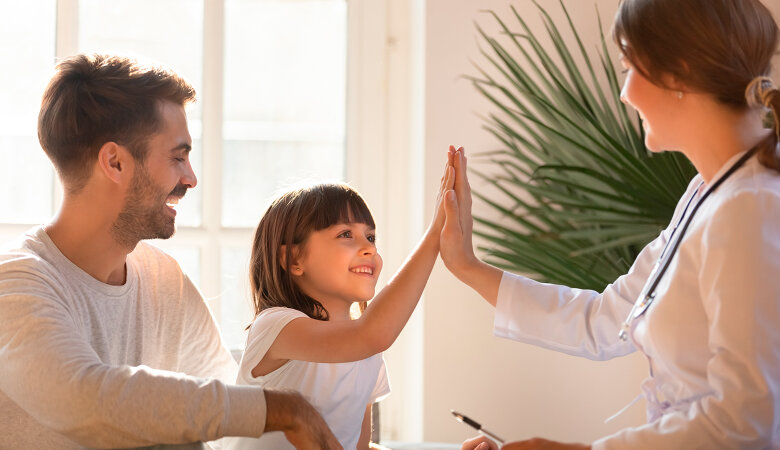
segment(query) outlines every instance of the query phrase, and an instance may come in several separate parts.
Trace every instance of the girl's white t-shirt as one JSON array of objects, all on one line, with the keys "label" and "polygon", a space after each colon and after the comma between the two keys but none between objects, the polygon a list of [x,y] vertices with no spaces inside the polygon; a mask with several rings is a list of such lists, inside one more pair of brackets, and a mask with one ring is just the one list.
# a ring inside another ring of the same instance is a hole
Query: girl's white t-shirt
[{"label": "girl's white t-shirt", "polygon": [[[321,363],[291,360],[278,369],[264,376],[253,377],[251,371],[264,356],[283,328],[294,319],[308,317],[303,313],[291,308],[273,307],[262,311],[256,318],[249,330],[246,348],[242,357],[236,383],[240,385],[257,385],[267,388],[282,388],[297,390],[317,409],[345,450],[355,449],[361,432],[361,428],[367,406],[386,397],[390,392],[385,364],[381,353],[359,361],[342,363]],[[257,438],[225,438],[224,450],[271,449],[294,449],[281,432],[268,432]]]}]

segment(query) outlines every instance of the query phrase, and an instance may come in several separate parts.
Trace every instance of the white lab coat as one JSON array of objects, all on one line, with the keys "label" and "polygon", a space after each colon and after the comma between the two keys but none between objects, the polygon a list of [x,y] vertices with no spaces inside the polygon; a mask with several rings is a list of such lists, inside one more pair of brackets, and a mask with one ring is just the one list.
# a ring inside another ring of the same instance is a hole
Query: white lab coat
[{"label": "white lab coat", "polygon": [[[602,293],[534,282],[527,278],[505,273],[500,284],[494,327],[495,335],[593,359],[608,359],[639,350],[647,357],[651,372],[640,388],[648,404],[648,424],[624,430],[595,442],[593,449],[634,448],[651,449],[780,448],[780,174],[764,167],[753,157],[707,198],[695,216],[657,290],[657,296],[647,311],[632,322],[629,342],[618,340],[619,329],[637,298],[672,231],[672,225],[643,249],[628,273],[606,287]],[[671,224],[677,223],[689,198],[694,195],[702,179],[697,175],[678,204]],[[717,180],[741,155],[736,155],[712,179]]]}]

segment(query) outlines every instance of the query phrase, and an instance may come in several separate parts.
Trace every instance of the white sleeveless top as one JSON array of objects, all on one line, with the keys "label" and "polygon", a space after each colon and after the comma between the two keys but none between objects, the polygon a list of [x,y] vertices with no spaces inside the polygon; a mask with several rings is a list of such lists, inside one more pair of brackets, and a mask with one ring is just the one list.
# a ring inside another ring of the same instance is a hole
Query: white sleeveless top
[{"label": "white sleeveless top", "polygon": [[[298,310],[281,307],[265,309],[259,314],[250,328],[236,383],[240,385],[257,385],[267,388],[284,388],[297,390],[317,409],[345,450],[355,449],[361,432],[361,428],[367,406],[387,396],[390,390],[385,364],[381,353],[360,361],[341,363],[320,363],[292,360],[265,376],[253,377],[251,371],[264,356],[283,328],[293,320],[307,316]],[[269,449],[294,449],[281,432],[264,433],[260,438],[225,438],[224,450]]]}]

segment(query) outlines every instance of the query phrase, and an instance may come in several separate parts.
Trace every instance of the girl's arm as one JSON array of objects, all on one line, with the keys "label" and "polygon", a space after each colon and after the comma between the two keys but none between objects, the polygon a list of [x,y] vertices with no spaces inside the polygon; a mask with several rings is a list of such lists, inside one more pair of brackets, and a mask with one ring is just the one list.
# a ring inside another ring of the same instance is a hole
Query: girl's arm
[{"label": "girl's arm", "polygon": [[438,254],[440,236],[444,221],[442,201],[445,193],[453,189],[455,174],[452,165],[455,148],[449,147],[448,160],[437,197],[435,213],[431,223],[418,245],[390,281],[370,303],[359,319],[348,321],[321,321],[308,318],[295,319],[283,328],[263,359],[267,363],[271,361],[297,360],[332,363],[358,361],[386,350],[395,340],[413,312],[425,286]]}]

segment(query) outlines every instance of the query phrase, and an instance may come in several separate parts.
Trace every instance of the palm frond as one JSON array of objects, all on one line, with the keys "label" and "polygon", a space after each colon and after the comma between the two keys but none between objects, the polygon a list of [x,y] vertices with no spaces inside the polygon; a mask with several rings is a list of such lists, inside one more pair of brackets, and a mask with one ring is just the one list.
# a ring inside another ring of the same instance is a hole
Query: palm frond
[{"label": "palm frond", "polygon": [[[599,290],[626,271],[644,245],[655,237],[669,221],[677,201],[696,172],[688,160],[676,153],[650,154],[645,148],[643,130],[620,100],[620,85],[613,61],[609,55],[602,24],[599,19],[599,40],[594,46],[597,57],[593,60],[562,0],[560,4],[566,18],[566,30],[571,33],[574,45],[570,46],[550,14],[535,0],[545,30],[538,37],[518,11],[511,7],[514,29],[494,11],[486,11],[498,23],[499,35],[494,37],[478,26],[477,31],[486,45],[481,51],[486,63],[485,68],[476,67],[478,76],[467,77],[494,109],[484,116],[485,127],[503,148],[481,156],[495,172],[474,172],[497,195],[475,192],[475,196],[500,217],[494,218],[475,217],[476,232],[488,245],[481,247],[487,261],[500,267],[534,276],[541,281]],[[553,45],[544,46],[541,37]]]}]

